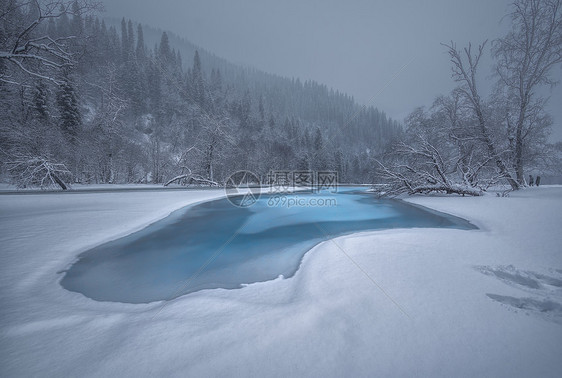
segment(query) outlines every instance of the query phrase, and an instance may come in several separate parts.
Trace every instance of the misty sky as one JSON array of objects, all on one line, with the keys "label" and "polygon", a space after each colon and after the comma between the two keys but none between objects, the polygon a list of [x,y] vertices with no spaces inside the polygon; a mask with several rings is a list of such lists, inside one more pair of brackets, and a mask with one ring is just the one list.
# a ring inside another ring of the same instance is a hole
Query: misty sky
[{"label": "misty sky", "polygon": [[[400,121],[417,106],[430,105],[436,95],[449,92],[455,85],[451,79],[448,56],[440,43],[454,40],[460,47],[471,41],[476,44],[486,39],[492,40],[500,36],[507,30],[510,20],[501,18],[507,13],[509,0],[444,0],[422,1],[326,0],[317,1],[293,0],[200,0],[104,0],[107,16],[128,18],[173,32],[210,51],[233,62],[251,66],[279,75],[315,80],[354,96],[359,103],[373,105]],[[553,91],[549,109],[554,117],[553,140],[562,140],[562,89],[559,85]],[[489,55],[483,62],[481,80],[486,90],[490,90],[491,74],[491,61]],[[558,66],[554,73],[562,78],[562,72]]]}]

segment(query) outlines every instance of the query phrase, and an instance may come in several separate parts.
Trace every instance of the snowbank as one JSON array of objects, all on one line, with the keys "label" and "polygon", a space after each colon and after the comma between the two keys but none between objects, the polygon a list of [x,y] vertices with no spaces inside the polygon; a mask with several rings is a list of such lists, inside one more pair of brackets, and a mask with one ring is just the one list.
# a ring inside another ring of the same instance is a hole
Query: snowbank
[{"label": "snowbank", "polygon": [[337,376],[412,375],[449,376],[560,376],[562,369],[562,249],[562,187],[542,187],[514,193],[509,197],[416,197],[409,201],[472,220],[481,230],[411,229],[370,232],[342,237],[321,244],[305,255],[300,269],[293,278],[253,284],[238,290],[211,290],[194,293],[166,303],[139,305],[97,302],[63,289],[58,283],[61,273],[81,252],[97,244],[137,230],[187,204],[221,196],[221,190],[29,195],[0,195],[0,376],[136,376],[159,375],[186,376],[286,376],[290,375]]}]

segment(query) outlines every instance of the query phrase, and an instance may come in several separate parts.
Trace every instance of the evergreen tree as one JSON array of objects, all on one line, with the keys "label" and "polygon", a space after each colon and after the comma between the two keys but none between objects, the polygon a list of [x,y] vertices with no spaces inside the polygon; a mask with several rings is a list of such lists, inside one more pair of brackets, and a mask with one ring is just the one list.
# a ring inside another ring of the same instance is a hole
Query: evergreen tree
[{"label": "evergreen tree", "polygon": [[162,96],[161,81],[161,72],[154,62],[150,61],[148,64],[147,75],[147,83],[149,103],[149,109],[158,117],[161,113]]},{"label": "evergreen tree", "polygon": [[121,58],[124,63],[128,58],[128,53],[129,39],[128,35],[127,24],[124,17],[123,19],[122,17],[121,26]]},{"label": "evergreen tree", "polygon": [[57,25],[57,37],[65,37],[71,35],[71,28],[69,19],[66,10],[62,4],[59,10],[61,14],[61,16],[58,20]]},{"label": "evergreen tree", "polygon": [[251,105],[251,99],[249,90],[246,90],[243,98],[239,106],[239,110],[240,126],[244,129],[249,130],[251,127],[250,121]]},{"label": "evergreen tree", "polygon": [[71,31],[72,35],[76,36],[80,36],[83,35],[84,29],[83,21],[81,15],[80,8],[77,0],[75,0],[72,5],[72,16],[73,14],[71,25]]},{"label": "evergreen tree", "polygon": [[314,144],[314,149],[317,151],[319,151],[323,149],[324,145],[323,136],[321,131],[319,127],[317,127],[315,131]]},{"label": "evergreen tree", "polygon": [[47,25],[47,34],[56,38],[58,36],[58,32],[56,23],[54,19],[55,18],[50,18]]},{"label": "evergreen tree", "polygon": [[259,98],[258,110],[260,118],[261,121],[263,122],[265,118],[265,114],[263,102],[263,98],[261,95]]},{"label": "evergreen tree", "polygon": [[167,65],[171,63],[171,49],[170,47],[168,34],[164,31],[162,34],[158,52],[161,63],[162,62],[166,65]]},{"label": "evergreen tree", "polygon": [[177,71],[180,72],[182,71],[182,58],[181,54],[179,50],[177,50],[176,55],[176,61]]},{"label": "evergreen tree", "polygon": [[137,29],[137,37],[136,54],[137,60],[141,63],[143,63],[145,59],[146,55],[145,48],[144,35],[143,30],[141,24],[138,24]]},{"label": "evergreen tree", "polygon": [[76,93],[74,85],[70,77],[71,76],[69,72],[65,72],[64,78],[57,94],[57,105],[59,113],[59,123],[63,133],[72,145],[76,145],[78,133],[81,125],[81,117]]},{"label": "evergreen tree", "polygon": [[34,109],[37,115],[38,119],[44,122],[47,122],[49,118],[49,107],[47,93],[47,87],[44,81],[40,80],[36,84],[34,92],[33,101]]},{"label": "evergreen tree", "polygon": [[192,71],[192,81],[193,79],[192,87],[194,97],[194,101],[200,105],[201,107],[205,108],[205,100],[206,98],[204,81],[201,63],[198,51],[196,49],[195,53]]},{"label": "evergreen tree", "polygon": [[132,59],[131,58],[135,50],[134,48],[135,44],[134,37],[133,24],[131,20],[129,20],[128,23],[127,34],[128,38],[127,43],[127,49],[128,59]]},{"label": "evergreen tree", "polygon": [[334,165],[333,169],[337,172],[339,181],[344,182],[345,182],[344,156],[340,148],[335,152],[334,157]]}]

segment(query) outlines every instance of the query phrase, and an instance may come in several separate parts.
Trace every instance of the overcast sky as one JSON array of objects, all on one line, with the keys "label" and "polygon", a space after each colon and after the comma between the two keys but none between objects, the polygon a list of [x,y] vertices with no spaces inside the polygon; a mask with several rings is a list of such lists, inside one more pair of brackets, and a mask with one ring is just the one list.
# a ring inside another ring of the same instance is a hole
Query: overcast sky
[{"label": "overcast sky", "polygon": [[[303,80],[312,79],[354,96],[359,103],[373,105],[400,121],[417,106],[430,104],[436,95],[449,92],[453,88],[448,57],[440,43],[454,40],[460,47],[471,41],[476,44],[486,39],[492,40],[502,35],[509,25],[508,19],[501,20],[508,10],[509,0],[443,0],[421,1],[329,0],[156,0],[105,0],[106,16],[128,18],[173,32],[210,51],[233,62],[252,66],[269,72]],[[559,85],[552,93],[550,108],[555,120],[553,140],[562,140],[562,89]],[[491,59],[483,60],[482,81],[485,87],[491,80]],[[556,67],[556,75],[562,77],[562,71]]]}]

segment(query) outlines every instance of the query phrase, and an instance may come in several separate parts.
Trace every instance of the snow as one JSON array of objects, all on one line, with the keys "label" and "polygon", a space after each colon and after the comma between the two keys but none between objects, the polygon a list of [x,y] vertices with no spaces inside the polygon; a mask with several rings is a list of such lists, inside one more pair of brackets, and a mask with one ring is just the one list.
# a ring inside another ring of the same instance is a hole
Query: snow
[{"label": "snow", "polygon": [[[162,184],[71,184],[69,192],[82,191],[97,191],[128,190],[164,190]],[[23,193],[28,194],[28,192],[41,193],[61,192],[61,188],[54,186],[48,187],[43,190],[37,187],[26,188],[22,189],[12,184],[4,183],[0,183],[0,192],[6,192]],[[167,188],[178,188],[185,189],[186,187],[178,185],[171,185]]]},{"label": "snow", "polygon": [[68,292],[59,286],[60,272],[75,260],[77,254],[95,245],[135,231],[185,205],[222,196],[222,190],[105,192],[99,193],[0,195],[0,376],[240,376],[289,376],[300,375],[329,376],[417,375],[428,376],[560,376],[562,371],[562,284],[562,187],[531,188],[502,197],[413,197],[408,201],[469,219],[481,229],[473,231],[446,229],[408,229],[368,232],[340,237],[319,245],[305,255],[301,267],[294,277],[249,285],[237,290],[216,289],[198,292],[167,302],[137,305],[94,301],[76,293]]}]

